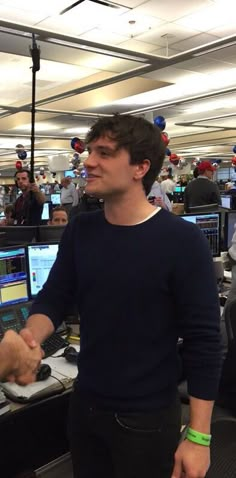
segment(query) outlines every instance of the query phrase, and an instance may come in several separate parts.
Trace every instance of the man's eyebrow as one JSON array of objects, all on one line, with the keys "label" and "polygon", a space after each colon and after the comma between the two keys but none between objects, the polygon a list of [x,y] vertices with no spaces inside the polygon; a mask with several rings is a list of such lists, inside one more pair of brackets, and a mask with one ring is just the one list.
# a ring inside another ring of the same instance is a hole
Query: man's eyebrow
[{"label": "man's eyebrow", "polygon": [[[107,152],[115,153],[118,149],[117,147],[113,148],[110,147],[106,145],[97,145],[96,147],[95,145],[93,149],[102,150],[109,151]],[[92,149],[90,145],[87,146],[88,151],[92,151],[90,150]]]}]

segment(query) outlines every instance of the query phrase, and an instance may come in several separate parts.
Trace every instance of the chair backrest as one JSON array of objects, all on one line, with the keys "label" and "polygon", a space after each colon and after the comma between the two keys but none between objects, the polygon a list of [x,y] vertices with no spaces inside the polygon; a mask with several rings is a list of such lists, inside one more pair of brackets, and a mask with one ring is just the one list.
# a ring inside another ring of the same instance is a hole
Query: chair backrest
[{"label": "chair backrest", "polygon": [[233,341],[236,341],[236,296],[235,299],[226,302],[224,314],[225,314],[225,321],[226,329],[228,340],[229,343]]},{"label": "chair backrest", "polygon": [[206,473],[206,478],[236,478],[236,419],[231,417],[223,417],[225,418],[220,418],[213,422],[211,426],[212,439],[211,450],[211,465],[207,474]]}]

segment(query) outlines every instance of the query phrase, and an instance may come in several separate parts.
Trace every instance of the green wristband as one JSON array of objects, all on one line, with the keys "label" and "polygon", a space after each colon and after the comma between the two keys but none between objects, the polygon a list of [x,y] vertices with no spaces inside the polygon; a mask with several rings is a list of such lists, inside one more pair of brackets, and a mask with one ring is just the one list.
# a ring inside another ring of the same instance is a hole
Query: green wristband
[{"label": "green wristband", "polygon": [[186,438],[190,441],[200,445],[206,446],[210,446],[211,440],[211,435],[209,434],[199,433],[201,432],[196,431],[189,427],[188,428]]}]

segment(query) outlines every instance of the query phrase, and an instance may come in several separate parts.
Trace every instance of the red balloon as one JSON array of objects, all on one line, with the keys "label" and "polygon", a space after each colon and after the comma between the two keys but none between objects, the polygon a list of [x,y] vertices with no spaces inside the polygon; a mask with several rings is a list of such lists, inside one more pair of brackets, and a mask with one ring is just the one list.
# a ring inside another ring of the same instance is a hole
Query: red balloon
[{"label": "red balloon", "polygon": [[83,142],[83,141],[80,140],[78,141],[74,144],[74,149],[77,153],[82,154],[85,150],[85,146]]},{"label": "red balloon", "polygon": [[232,165],[235,166],[236,166],[236,156],[232,157]]},{"label": "red balloon", "polygon": [[16,169],[22,169],[22,161],[18,160],[20,161],[16,161],[15,165]]},{"label": "red balloon", "polygon": [[170,141],[170,140],[167,133],[166,132],[162,132],[161,135],[163,141],[166,147],[167,145],[168,147],[168,145]]}]

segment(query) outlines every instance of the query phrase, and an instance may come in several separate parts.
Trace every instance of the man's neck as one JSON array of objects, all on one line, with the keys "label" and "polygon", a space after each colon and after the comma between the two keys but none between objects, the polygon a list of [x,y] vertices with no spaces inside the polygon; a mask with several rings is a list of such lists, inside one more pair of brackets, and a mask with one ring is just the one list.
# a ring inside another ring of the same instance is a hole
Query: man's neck
[{"label": "man's neck", "polygon": [[135,199],[135,195],[124,195],[118,198],[105,198],[104,207],[105,216],[108,222],[114,225],[134,225],[145,220],[156,208],[149,203],[145,195],[146,194],[139,194]]}]

